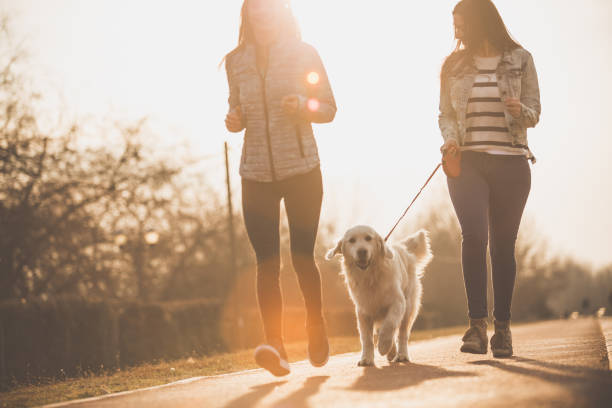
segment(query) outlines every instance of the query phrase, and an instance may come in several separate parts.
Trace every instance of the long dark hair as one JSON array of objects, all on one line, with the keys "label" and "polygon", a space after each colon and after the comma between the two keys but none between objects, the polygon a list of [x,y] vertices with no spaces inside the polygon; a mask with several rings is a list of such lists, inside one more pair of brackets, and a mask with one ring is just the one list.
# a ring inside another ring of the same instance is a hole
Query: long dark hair
[{"label": "long dark hair", "polygon": [[[290,0],[273,0],[278,3],[279,11],[279,33],[280,37],[301,39],[301,33],[299,27],[290,7]],[[221,63],[222,64],[227,58],[247,44],[254,43],[254,36],[248,14],[248,5],[250,0],[244,0],[241,10],[241,21],[238,39],[238,45],[224,57]]]},{"label": "long dark hair", "polygon": [[464,21],[464,34],[462,39],[458,39],[455,50],[446,58],[442,70],[442,78],[453,72],[453,70],[461,67],[471,59],[481,48],[484,42],[487,41],[497,50],[502,53],[506,51],[521,48],[521,45],[512,38],[498,10],[491,0],[461,0],[453,10],[453,15],[459,15],[463,17]]}]

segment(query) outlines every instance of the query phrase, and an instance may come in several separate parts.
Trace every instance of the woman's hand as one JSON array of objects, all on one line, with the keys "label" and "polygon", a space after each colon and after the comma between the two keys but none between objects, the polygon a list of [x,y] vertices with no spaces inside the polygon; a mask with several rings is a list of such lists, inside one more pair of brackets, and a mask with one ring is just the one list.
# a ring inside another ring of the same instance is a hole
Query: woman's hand
[{"label": "woman's hand", "polygon": [[299,96],[295,94],[294,94],[283,97],[281,101],[281,105],[283,109],[286,114],[291,116],[295,115],[298,111],[299,105]]},{"label": "woman's hand", "polygon": [[441,153],[443,154],[448,151],[449,153],[454,155],[457,151],[459,147],[457,141],[453,139],[448,139],[440,149]]},{"label": "woman's hand", "polygon": [[244,127],[242,124],[242,115],[241,111],[240,106],[238,106],[235,108],[226,115],[225,121],[226,127],[230,132],[235,133],[242,131]]},{"label": "woman's hand", "polygon": [[505,104],[508,111],[514,118],[516,118],[520,117],[522,109],[521,101],[517,98],[508,98],[505,100]]}]

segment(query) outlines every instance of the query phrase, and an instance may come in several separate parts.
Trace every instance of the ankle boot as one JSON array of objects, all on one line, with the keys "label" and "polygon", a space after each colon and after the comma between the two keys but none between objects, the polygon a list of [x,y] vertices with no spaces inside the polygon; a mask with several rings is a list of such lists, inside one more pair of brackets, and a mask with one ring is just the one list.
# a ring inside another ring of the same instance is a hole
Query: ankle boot
[{"label": "ankle boot", "polygon": [[487,321],[485,317],[480,319],[470,319],[470,326],[462,338],[463,343],[460,350],[462,352],[478,354],[487,354]]},{"label": "ankle boot", "polygon": [[495,332],[491,339],[491,349],[494,357],[499,358],[505,358],[513,356],[512,337],[511,332],[509,327],[510,321],[501,321],[495,320],[494,323],[495,328]]}]

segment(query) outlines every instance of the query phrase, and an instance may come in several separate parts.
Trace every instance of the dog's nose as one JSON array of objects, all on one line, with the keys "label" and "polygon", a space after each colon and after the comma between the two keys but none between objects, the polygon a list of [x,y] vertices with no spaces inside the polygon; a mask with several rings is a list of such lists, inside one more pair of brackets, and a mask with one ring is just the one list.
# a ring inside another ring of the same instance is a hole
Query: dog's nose
[{"label": "dog's nose", "polygon": [[365,249],[359,249],[358,251],[357,249],[357,254],[358,258],[363,259],[367,257],[367,250]]}]

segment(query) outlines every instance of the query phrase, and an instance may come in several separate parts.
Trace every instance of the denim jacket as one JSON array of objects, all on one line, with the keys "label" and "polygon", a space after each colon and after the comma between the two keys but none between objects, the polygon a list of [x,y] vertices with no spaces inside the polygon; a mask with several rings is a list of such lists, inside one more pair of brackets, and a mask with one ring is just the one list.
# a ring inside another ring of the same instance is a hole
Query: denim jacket
[{"label": "denim jacket", "polygon": [[[527,140],[527,128],[533,127],[538,123],[541,110],[538,80],[533,58],[529,52],[522,48],[516,49],[504,52],[496,70],[500,95],[503,103],[506,98],[512,97],[519,98],[522,106],[520,117],[515,118],[506,109],[505,117],[512,140],[513,145],[524,145],[529,151]],[[448,70],[448,74],[443,76],[441,81],[439,125],[444,141],[452,139],[462,146],[465,138],[467,106],[478,71],[473,60],[460,67],[460,61]],[[530,151],[530,160],[535,162],[535,158]]]},{"label": "denim jacket", "polygon": [[[239,48],[227,57],[226,66],[229,88],[229,104],[230,110],[240,105],[245,132],[240,169],[241,178],[262,182],[278,181],[309,172],[319,166],[319,157],[311,123],[324,123],[332,121],[336,112],[336,103],[324,67],[316,50],[311,46],[296,39],[286,39],[272,45],[270,49],[266,74],[263,77],[257,69],[255,47],[249,44]],[[281,105],[281,98],[292,94],[297,94],[300,102],[297,114],[292,116],[286,114]]]}]

